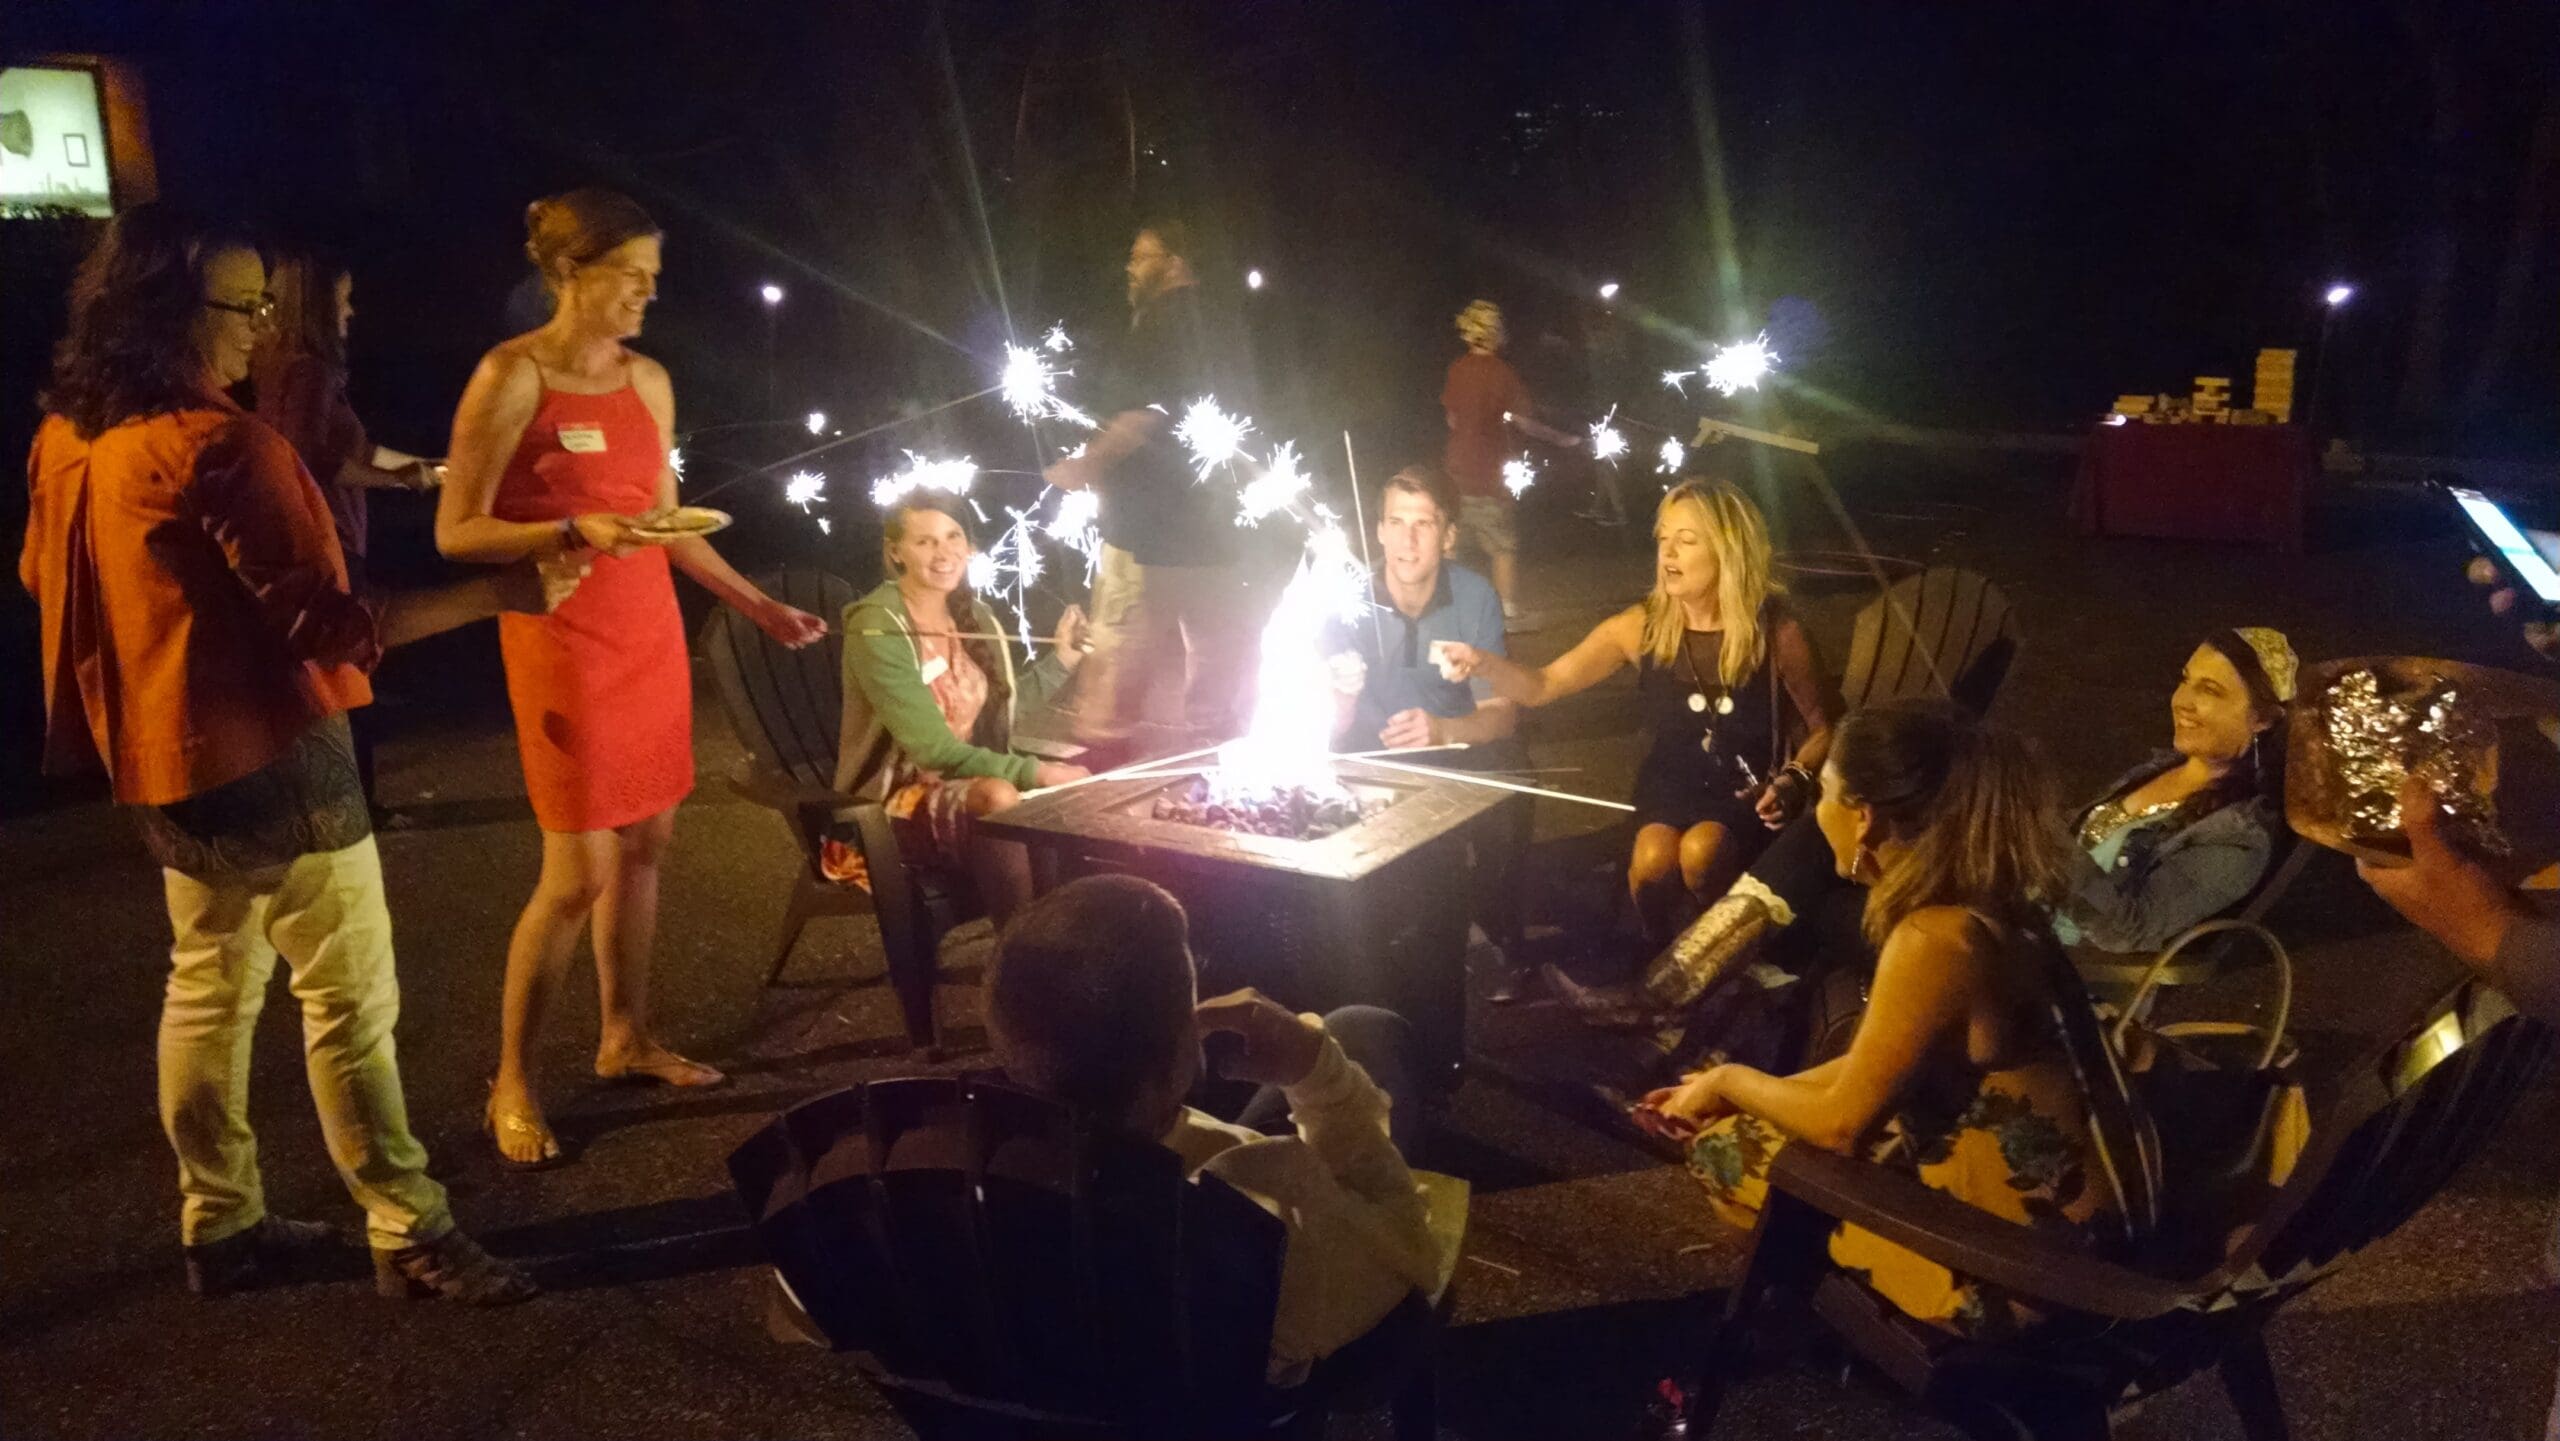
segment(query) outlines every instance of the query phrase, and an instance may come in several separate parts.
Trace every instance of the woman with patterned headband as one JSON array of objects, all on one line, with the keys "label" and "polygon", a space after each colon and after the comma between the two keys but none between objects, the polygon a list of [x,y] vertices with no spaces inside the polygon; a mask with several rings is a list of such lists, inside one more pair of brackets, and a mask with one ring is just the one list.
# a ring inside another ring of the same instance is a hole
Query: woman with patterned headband
[{"label": "woman with patterned headband", "polygon": [[[2123,954],[2155,950],[2191,926],[2238,905],[2267,873],[2282,825],[2282,719],[2294,696],[2298,660],[2283,633],[2260,626],[2210,632],[2188,658],[2170,702],[2173,744],[2125,773],[2069,818],[2073,848],[2058,891],[2045,899],[2055,935],[2063,943]],[[1834,873],[1827,845],[1801,821],[1775,840],[1746,873],[1659,957],[1635,986],[1585,987],[1550,967],[1546,979],[1585,1019],[1604,1027],[1651,1029],[1678,1019],[1727,980],[1764,958],[1797,973],[1835,951],[1861,951],[1842,925],[1823,923],[1841,913],[1852,890]],[[1731,1039],[1720,1026],[1718,1036],[1689,1035],[1684,1049],[1721,1045]]]}]

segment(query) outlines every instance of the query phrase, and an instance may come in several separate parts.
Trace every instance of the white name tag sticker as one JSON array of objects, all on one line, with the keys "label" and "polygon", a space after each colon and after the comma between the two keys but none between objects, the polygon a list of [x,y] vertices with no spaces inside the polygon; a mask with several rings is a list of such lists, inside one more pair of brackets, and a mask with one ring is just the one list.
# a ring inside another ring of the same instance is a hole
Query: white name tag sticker
[{"label": "white name tag sticker", "polygon": [[607,449],[606,437],[601,427],[592,425],[561,425],[557,433],[562,450],[574,453],[604,453]]},{"label": "white name tag sticker", "polygon": [[920,678],[924,684],[930,685],[948,672],[949,665],[946,659],[940,656],[934,656],[924,661],[920,668]]}]

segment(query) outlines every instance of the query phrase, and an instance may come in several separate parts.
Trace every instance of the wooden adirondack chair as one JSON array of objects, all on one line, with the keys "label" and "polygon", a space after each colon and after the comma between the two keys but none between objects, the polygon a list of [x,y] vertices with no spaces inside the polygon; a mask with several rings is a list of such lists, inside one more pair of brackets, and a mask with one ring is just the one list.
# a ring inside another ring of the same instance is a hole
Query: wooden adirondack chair
[{"label": "wooden adirondack chair", "polygon": [[[2280,1441],[2289,1433],[2261,1331],[2285,1303],[2415,1214],[2482,1145],[2550,1057],[2553,1035],[2480,982],[2464,982],[2427,1009],[2410,1029],[2350,1071],[2335,1104],[2315,1122],[2310,1145],[2257,1221],[2239,1232],[2206,1274],[2185,1276],[2100,1258],[1931,1190],[1903,1173],[1807,1145],[1785,1147],[1771,1167],[1770,1191],[1743,1280],[1734,1287],[1703,1383],[1691,1398],[1690,1436],[1706,1437],[1764,1310],[1782,1298],[1804,1304],[1852,1351],[1928,1411],[1975,1438],[2082,1440],[2109,1436],[2113,1412],[2208,1369],[2218,1372],[2250,1441]],[[1839,1222],[1850,1222],[2043,1309],[2047,1322],[2007,1340],[1966,1340],[1909,1319],[1828,1261],[1828,1236]]]},{"label": "wooden adirondack chair", "polygon": [[1975,572],[1935,566],[1894,583],[1856,615],[1840,688],[1845,711],[1897,699],[1943,696],[1978,714],[1988,712],[2020,645],[2009,602],[1996,586]]},{"label": "wooden adirondack chair", "polygon": [[[777,812],[800,851],[766,984],[778,981],[807,922],[824,916],[874,914],[910,1045],[931,1053],[939,1043],[932,996],[940,936],[976,910],[964,877],[909,868],[884,808],[854,801],[832,789],[842,713],[842,639],[840,634],[796,651],[777,645],[741,615],[724,608],[714,610],[700,634],[700,649],[712,667],[727,718],[750,758],[729,780],[736,792]],[[786,570],[757,582],[769,595],[835,622],[856,594],[849,582],[819,570]],[[829,828],[851,824],[869,874],[871,891],[828,879],[819,870],[820,841]]]},{"label": "wooden adirondack chair", "polygon": [[731,1155],[731,1178],[787,1294],[776,1299],[905,1402],[901,1411],[923,1434],[1155,1437],[1321,1435],[1327,1408],[1391,1397],[1398,1441],[1424,1441],[1436,1430],[1430,1354],[1439,1316],[1418,1298],[1390,1321],[1401,1354],[1374,1358],[1350,1394],[1328,1378],[1331,1357],[1303,1387],[1272,1388],[1264,1381],[1286,1237],[1280,1221],[1214,1175],[1188,1181],[1177,1155],[1142,1138],[1090,1125],[1058,1103],[983,1079],[939,1077],[875,1082],[813,1099],[783,1114]]}]

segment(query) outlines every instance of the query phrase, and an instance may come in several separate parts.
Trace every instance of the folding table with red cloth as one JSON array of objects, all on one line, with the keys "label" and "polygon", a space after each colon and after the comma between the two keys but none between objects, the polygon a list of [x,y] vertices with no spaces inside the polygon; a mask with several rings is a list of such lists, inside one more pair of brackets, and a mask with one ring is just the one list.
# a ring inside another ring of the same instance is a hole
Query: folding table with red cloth
[{"label": "folding table with red cloth", "polygon": [[2181,539],[2251,541],[2297,553],[2303,548],[2306,512],[2315,458],[2310,438],[2301,426],[2285,425],[2149,424],[2095,425],[2084,445],[2072,505],[2074,522],[2083,533]]}]

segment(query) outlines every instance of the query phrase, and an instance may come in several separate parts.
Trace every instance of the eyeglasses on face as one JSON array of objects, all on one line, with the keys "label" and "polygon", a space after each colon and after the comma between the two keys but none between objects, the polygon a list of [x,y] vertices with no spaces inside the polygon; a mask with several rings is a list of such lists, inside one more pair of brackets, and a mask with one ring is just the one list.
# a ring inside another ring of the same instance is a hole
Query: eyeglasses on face
[{"label": "eyeglasses on face", "polygon": [[261,324],[273,322],[277,309],[277,302],[271,297],[262,297],[253,302],[228,302],[208,299],[202,303],[208,308],[243,316]]}]

